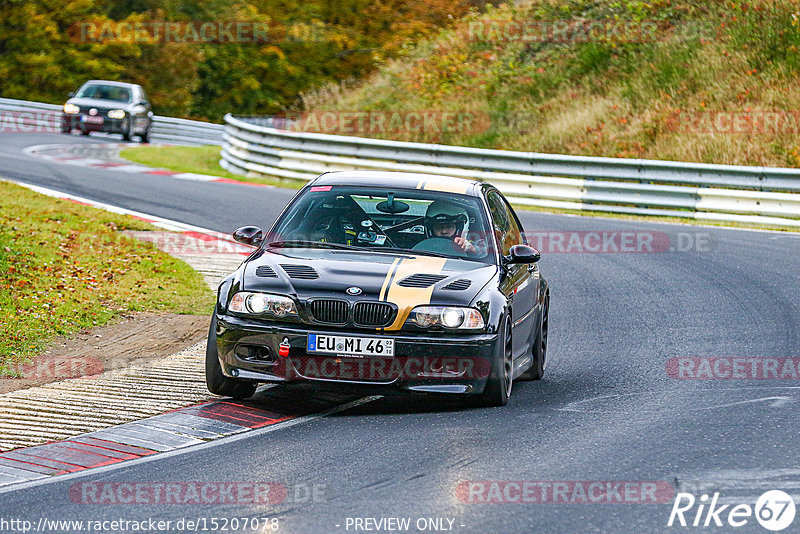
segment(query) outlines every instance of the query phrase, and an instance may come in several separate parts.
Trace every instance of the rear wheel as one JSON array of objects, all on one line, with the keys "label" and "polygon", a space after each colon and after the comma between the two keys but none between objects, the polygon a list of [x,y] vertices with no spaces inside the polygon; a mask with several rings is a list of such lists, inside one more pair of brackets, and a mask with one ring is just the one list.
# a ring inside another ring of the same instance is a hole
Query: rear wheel
[{"label": "rear wheel", "polygon": [[152,128],[148,127],[143,134],[140,135],[140,141],[143,143],[149,143],[150,141],[151,129]]},{"label": "rear wheel", "polygon": [[207,386],[210,392],[217,395],[232,397],[238,399],[245,399],[254,395],[258,384],[252,382],[236,380],[225,376],[222,371],[218,356],[216,333],[217,319],[216,312],[212,319],[209,331],[205,363],[205,370]]},{"label": "rear wheel", "polygon": [[89,136],[90,132],[88,130],[82,129],[80,131],[81,135],[85,136]]},{"label": "rear wheel", "polygon": [[502,406],[506,404],[511,394],[513,383],[513,350],[511,331],[508,315],[502,320],[491,368],[491,372],[484,390],[477,400],[479,406]]},{"label": "rear wheel", "polygon": [[546,361],[549,325],[549,304],[550,300],[549,293],[547,293],[543,302],[541,315],[540,328],[532,350],[532,366],[519,377],[526,380],[539,380],[543,377],[546,367]]}]

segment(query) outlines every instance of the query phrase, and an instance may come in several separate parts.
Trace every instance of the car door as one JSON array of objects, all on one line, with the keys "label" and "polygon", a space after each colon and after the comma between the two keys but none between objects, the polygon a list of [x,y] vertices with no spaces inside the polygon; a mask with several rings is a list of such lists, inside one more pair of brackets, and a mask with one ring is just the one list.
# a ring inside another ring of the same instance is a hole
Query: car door
[{"label": "car door", "polygon": [[[515,364],[515,370],[525,368],[532,357],[531,347],[536,331],[537,308],[540,276],[537,264],[513,264],[505,267],[506,273],[501,282],[501,289],[511,303],[512,339]],[[508,256],[513,245],[520,244],[527,244],[521,224],[509,204],[498,191],[492,189],[487,192],[487,201],[492,219],[497,244],[503,256]]]}]

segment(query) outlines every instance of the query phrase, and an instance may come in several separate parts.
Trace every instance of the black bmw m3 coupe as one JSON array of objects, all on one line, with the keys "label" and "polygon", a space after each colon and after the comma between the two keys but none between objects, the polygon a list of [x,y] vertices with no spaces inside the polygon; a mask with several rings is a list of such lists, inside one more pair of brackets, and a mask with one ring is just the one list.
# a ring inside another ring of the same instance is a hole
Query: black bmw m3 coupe
[{"label": "black bmw m3 coupe", "polygon": [[212,393],[239,398],[252,397],[259,382],[331,382],[368,385],[382,389],[463,395],[486,406],[506,405],[515,379],[541,379],[546,367],[550,289],[538,269],[539,252],[527,244],[521,224],[508,202],[496,188],[484,183],[432,175],[387,172],[349,171],[322,174],[299,191],[267,233],[254,226],[239,228],[233,235],[237,241],[257,248],[238,269],[221,282],[209,332],[206,365],[207,386]]}]

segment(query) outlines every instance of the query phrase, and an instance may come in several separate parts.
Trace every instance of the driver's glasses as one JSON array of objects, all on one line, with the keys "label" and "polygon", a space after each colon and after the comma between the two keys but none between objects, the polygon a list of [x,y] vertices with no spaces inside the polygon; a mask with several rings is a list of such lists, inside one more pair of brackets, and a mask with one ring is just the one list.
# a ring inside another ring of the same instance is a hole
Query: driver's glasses
[{"label": "driver's glasses", "polygon": [[453,222],[437,222],[433,224],[433,230],[437,232],[446,232],[451,233],[456,230],[456,224]]}]

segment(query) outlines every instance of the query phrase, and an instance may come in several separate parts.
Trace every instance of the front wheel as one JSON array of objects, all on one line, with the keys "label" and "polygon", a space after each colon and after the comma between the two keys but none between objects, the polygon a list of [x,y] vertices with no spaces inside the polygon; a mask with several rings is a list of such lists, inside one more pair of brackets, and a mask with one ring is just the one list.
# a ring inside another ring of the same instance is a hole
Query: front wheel
[{"label": "front wheel", "polygon": [[510,396],[513,384],[513,352],[512,335],[508,316],[505,316],[501,322],[489,377],[483,392],[477,399],[477,405],[491,407],[506,405]]},{"label": "front wheel", "polygon": [[128,117],[124,123],[123,121],[123,126],[122,130],[123,130],[122,136],[124,141],[131,141],[134,134],[134,121],[132,117]]},{"label": "front wheel", "polygon": [[208,335],[205,363],[205,370],[207,387],[211,393],[222,396],[232,397],[238,399],[246,399],[253,396],[257,388],[257,384],[252,382],[236,380],[225,376],[222,371],[218,356],[216,333],[217,319],[216,312],[212,319]]},{"label": "front wheel", "polygon": [[548,292],[545,296],[542,307],[540,326],[532,351],[532,366],[519,377],[526,380],[539,380],[543,377],[546,367],[546,363],[549,326],[549,311],[550,297]]}]

